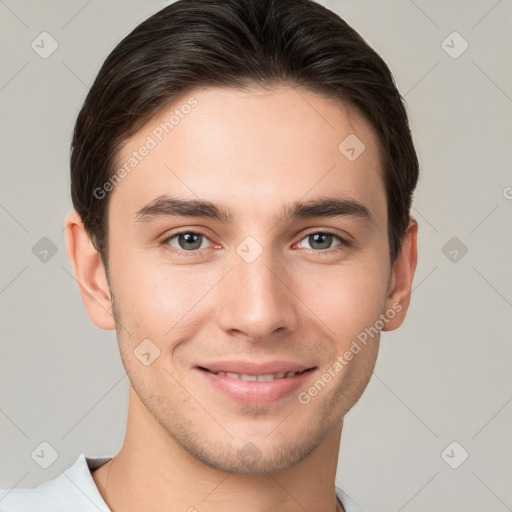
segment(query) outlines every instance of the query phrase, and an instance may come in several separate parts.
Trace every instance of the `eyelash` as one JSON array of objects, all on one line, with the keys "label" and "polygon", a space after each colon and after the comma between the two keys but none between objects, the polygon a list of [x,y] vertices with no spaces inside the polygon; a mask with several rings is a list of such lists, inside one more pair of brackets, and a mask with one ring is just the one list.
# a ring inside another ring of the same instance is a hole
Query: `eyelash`
[{"label": "eyelash", "polygon": [[[200,231],[182,230],[171,235],[162,240],[162,244],[171,250],[175,254],[180,257],[190,257],[198,254],[204,249],[198,249],[191,251],[180,250],[170,246],[169,241],[182,234],[191,234],[200,235],[212,242],[208,236]],[[310,236],[316,234],[330,235],[336,238],[341,242],[339,244],[332,248],[321,250],[309,249],[320,254],[331,254],[349,246],[352,244],[336,233],[326,230],[315,230],[307,233],[300,239],[298,243]]]}]

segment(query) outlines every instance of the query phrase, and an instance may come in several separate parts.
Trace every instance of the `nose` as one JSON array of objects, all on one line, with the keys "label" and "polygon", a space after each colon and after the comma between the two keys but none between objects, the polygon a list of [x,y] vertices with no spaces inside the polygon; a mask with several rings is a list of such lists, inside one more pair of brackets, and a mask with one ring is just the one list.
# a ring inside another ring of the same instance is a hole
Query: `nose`
[{"label": "nose", "polygon": [[289,269],[283,268],[283,261],[278,267],[269,251],[265,251],[254,261],[250,263],[234,253],[232,269],[218,285],[218,299],[220,306],[218,310],[218,321],[222,329],[230,334],[241,333],[251,341],[267,340],[273,335],[286,333],[295,330],[299,321],[298,312],[299,300],[293,292],[293,285]]}]

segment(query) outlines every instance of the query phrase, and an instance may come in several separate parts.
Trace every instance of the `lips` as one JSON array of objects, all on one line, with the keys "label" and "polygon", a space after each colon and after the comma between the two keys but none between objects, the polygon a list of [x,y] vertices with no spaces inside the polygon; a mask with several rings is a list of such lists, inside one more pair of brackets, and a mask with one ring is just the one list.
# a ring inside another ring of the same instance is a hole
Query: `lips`
[{"label": "lips", "polygon": [[317,367],[307,366],[299,363],[283,361],[274,361],[256,364],[252,362],[240,361],[219,361],[194,367],[213,388],[237,402],[245,405],[260,406],[278,401],[288,396],[300,386],[304,384]]}]

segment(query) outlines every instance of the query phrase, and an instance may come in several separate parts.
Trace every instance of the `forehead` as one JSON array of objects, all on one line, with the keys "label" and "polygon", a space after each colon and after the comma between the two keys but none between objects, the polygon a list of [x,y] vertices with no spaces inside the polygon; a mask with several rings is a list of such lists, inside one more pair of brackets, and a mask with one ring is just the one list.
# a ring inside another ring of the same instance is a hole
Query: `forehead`
[{"label": "forehead", "polygon": [[257,87],[246,89],[201,88],[189,92],[162,109],[124,145],[117,158],[116,169],[126,168],[125,176],[112,191],[111,202],[132,206],[135,211],[162,194],[205,199],[218,203],[236,205],[238,209],[245,207],[260,211],[275,203],[278,210],[281,204],[333,192],[347,195],[369,205],[377,217],[385,212],[385,195],[378,139],[371,125],[355,107],[299,88],[281,86],[270,90]]}]

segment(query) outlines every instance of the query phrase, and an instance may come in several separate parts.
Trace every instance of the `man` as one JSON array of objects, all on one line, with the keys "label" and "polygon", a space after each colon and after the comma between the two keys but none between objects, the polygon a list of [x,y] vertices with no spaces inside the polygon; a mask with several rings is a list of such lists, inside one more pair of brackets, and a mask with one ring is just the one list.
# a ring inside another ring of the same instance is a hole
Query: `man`
[{"label": "man", "polygon": [[113,458],[93,459],[81,455],[67,472],[35,489],[14,489],[0,493],[1,510],[224,511],[292,511],[325,512],[362,510],[334,483],[344,416],[358,400],[369,381],[377,357],[380,331],[399,328],[407,312],[416,262],[417,223],[408,214],[418,175],[418,163],[402,101],[387,66],[356,32],[331,11],[309,0],[178,0],[142,23],[115,48],[103,65],[78,116],[72,144],[71,187],[75,211],[67,219],[67,249],[89,317],[101,329],[116,329],[122,362],[130,380],[127,429],[122,449]]}]

